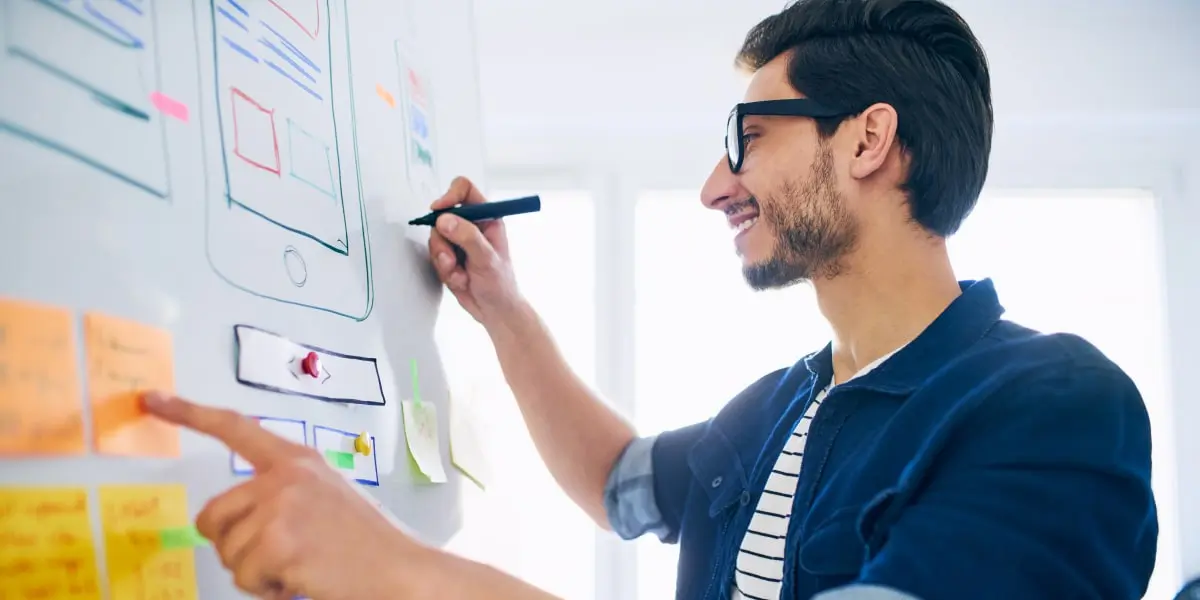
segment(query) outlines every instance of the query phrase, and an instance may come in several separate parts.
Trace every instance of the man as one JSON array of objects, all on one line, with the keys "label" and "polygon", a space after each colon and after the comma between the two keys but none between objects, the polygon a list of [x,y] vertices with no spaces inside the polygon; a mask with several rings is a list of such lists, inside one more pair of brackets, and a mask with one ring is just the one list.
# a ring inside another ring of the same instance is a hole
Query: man
[{"label": "man", "polygon": [[[1140,599],[1154,565],[1157,523],[1150,483],[1150,432],[1145,407],[1133,382],[1097,350],[1074,335],[1042,335],[1000,319],[1002,310],[990,281],[958,282],[944,244],[971,211],[985,181],[992,131],[989,73],[982,49],[960,16],[936,0],[801,0],[751,30],[738,60],[752,75],[745,99],[730,115],[725,152],[702,189],[702,203],[729,219],[748,285],[762,290],[810,281],[835,335],[828,346],[758,380],[709,421],[641,438],[571,372],[535,312],[516,290],[502,222],[477,225],[443,215],[430,241],[431,257],[444,283],[488,332],[541,455],[559,484],[600,525],[630,539],[649,532],[680,545],[678,599],[920,598],[925,599]],[[249,459],[262,461],[262,476],[212,502],[198,522],[245,589],[254,593],[305,593],[315,598],[424,597],[542,598],[541,593],[489,570],[420,546],[382,520],[311,453],[265,434],[236,416],[170,400],[150,407],[157,414],[219,436]],[[458,179],[433,208],[485,201],[469,181]],[[356,566],[352,554],[361,545],[372,549]],[[354,511],[333,510],[336,501],[354,504]]]}]

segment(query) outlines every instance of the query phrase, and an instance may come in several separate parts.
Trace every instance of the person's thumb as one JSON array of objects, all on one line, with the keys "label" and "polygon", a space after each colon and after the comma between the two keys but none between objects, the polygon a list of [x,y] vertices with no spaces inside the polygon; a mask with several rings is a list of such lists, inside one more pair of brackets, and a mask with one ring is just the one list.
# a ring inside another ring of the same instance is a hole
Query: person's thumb
[{"label": "person's thumb", "polygon": [[472,263],[479,264],[489,264],[495,259],[495,250],[479,228],[473,223],[452,214],[443,214],[438,218],[436,225],[438,232],[451,243],[461,248],[466,255],[468,266]]}]

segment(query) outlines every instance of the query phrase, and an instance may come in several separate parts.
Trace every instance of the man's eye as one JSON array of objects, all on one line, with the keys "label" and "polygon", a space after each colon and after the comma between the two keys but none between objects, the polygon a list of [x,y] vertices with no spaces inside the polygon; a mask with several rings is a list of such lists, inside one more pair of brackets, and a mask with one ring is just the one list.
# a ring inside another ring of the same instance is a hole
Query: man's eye
[{"label": "man's eye", "polygon": [[755,133],[744,133],[743,136],[743,142],[749,142],[759,137],[759,134]]}]

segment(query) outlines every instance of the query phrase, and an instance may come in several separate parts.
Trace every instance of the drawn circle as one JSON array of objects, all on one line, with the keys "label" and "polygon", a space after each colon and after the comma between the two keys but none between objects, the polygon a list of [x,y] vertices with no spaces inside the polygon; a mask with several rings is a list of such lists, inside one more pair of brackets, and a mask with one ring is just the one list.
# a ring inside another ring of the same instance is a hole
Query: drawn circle
[{"label": "drawn circle", "polygon": [[284,260],[285,268],[292,283],[297,287],[303,287],[307,280],[307,265],[297,249],[292,246],[288,246],[284,252]]}]

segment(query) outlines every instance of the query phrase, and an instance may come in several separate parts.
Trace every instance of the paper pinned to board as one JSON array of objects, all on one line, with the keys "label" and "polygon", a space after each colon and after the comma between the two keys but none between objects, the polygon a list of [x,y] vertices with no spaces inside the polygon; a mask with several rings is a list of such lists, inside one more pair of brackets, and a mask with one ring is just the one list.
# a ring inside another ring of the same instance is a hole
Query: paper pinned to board
[{"label": "paper pinned to board", "polygon": [[176,457],[180,455],[179,428],[149,415],[140,406],[139,395],[145,391],[158,390],[170,393],[174,390],[172,338],[168,331],[137,322],[96,313],[89,313],[84,315],[84,335],[87,360],[87,379],[94,429],[96,450],[103,454],[131,456]]},{"label": "paper pinned to board", "polygon": [[52,598],[62,600],[101,600],[101,595],[88,507],[88,491],[84,488],[47,488],[27,487],[0,489],[0,564],[0,598]]},{"label": "paper pinned to board", "polygon": [[0,298],[0,456],[31,455],[77,455],[86,452],[82,418],[81,385],[78,377],[74,328],[70,312],[64,309]]},{"label": "paper pinned to board", "polygon": [[447,479],[442,460],[438,432],[436,406],[428,402],[420,402],[405,400],[402,404],[403,420],[407,445],[411,457],[420,473],[431,483],[445,483]]},{"label": "paper pinned to board", "polygon": [[194,549],[199,534],[193,535],[187,509],[186,488],[181,484],[166,485],[104,485],[99,487],[100,515],[105,544],[106,562],[111,598],[170,598],[174,600],[198,600],[194,559]]},{"label": "paper pinned to board", "polygon": [[451,397],[450,408],[449,448],[452,465],[484,491],[492,478],[491,466],[483,447],[483,437],[479,434],[482,430],[479,426],[479,415],[473,404],[474,398]]}]

